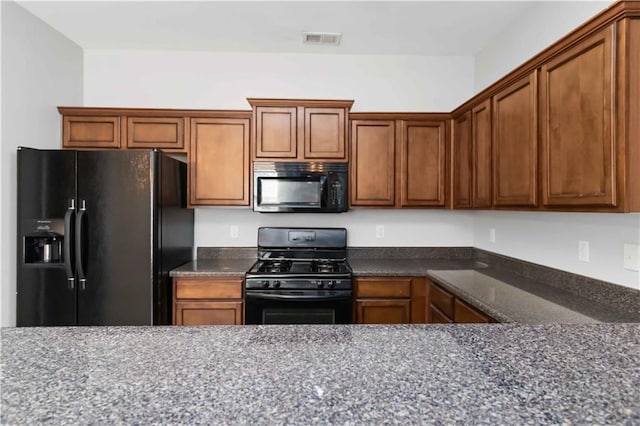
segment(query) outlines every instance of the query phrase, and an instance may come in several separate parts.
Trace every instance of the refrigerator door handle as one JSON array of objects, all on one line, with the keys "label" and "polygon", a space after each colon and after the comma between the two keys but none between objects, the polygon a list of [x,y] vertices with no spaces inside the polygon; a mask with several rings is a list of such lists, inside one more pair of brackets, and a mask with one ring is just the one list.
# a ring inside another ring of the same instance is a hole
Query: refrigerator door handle
[{"label": "refrigerator door handle", "polygon": [[84,235],[86,226],[87,216],[86,204],[85,200],[82,200],[81,205],[78,211],[76,219],[75,248],[76,269],[78,281],[80,285],[80,290],[86,290],[86,280],[84,264],[85,252]]},{"label": "refrigerator door handle", "polygon": [[70,205],[67,210],[64,217],[64,233],[63,254],[68,283],[68,288],[72,291],[75,287],[75,277],[73,271],[73,265],[72,242],[74,230],[75,208],[75,199],[71,199]]}]

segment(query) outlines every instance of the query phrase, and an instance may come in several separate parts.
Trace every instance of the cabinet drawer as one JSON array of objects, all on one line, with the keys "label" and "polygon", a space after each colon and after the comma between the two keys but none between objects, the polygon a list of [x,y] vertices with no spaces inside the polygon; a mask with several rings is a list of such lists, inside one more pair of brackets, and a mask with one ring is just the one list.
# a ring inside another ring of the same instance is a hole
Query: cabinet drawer
[{"label": "cabinet drawer", "polygon": [[431,305],[435,306],[439,311],[445,315],[450,318],[454,318],[454,296],[432,283],[430,285],[430,292],[429,296]]},{"label": "cabinet drawer", "polygon": [[356,303],[356,323],[361,324],[408,324],[410,321],[410,313],[411,305],[410,300],[404,300],[392,299],[390,300],[358,300]]},{"label": "cabinet drawer", "polygon": [[411,298],[411,279],[395,279],[391,278],[389,279],[377,279],[373,280],[361,279],[356,279],[356,298]]},{"label": "cabinet drawer", "polygon": [[150,148],[185,150],[184,125],[185,118],[181,117],[128,117],[127,122],[127,148]]},{"label": "cabinet drawer", "polygon": [[120,117],[116,116],[69,116],[65,115],[63,118],[63,137],[62,144],[63,148],[112,148],[119,149],[121,145],[121,140]]},{"label": "cabinet drawer", "polygon": [[174,325],[186,325],[190,326],[199,325],[242,325],[243,305],[239,300],[238,302],[176,302],[175,309]]},{"label": "cabinet drawer", "polygon": [[489,318],[475,309],[469,306],[463,302],[456,298],[455,303],[455,313],[454,317],[456,323],[488,323],[490,322]]},{"label": "cabinet drawer", "polygon": [[432,304],[430,304],[429,317],[429,323],[453,323],[453,320],[449,318],[446,316]]},{"label": "cabinet drawer", "polygon": [[242,280],[222,280],[200,279],[179,279],[176,283],[176,290],[175,299],[242,299]]}]

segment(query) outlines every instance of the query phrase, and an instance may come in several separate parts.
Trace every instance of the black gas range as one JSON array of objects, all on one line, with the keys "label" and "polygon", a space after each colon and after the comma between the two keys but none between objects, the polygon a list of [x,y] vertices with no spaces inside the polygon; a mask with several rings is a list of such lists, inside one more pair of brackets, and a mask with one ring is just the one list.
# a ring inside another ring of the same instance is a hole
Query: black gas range
[{"label": "black gas range", "polygon": [[258,259],[246,275],[245,310],[245,324],[352,323],[352,271],[346,259],[347,234],[345,228],[285,228],[263,227],[258,229]]}]

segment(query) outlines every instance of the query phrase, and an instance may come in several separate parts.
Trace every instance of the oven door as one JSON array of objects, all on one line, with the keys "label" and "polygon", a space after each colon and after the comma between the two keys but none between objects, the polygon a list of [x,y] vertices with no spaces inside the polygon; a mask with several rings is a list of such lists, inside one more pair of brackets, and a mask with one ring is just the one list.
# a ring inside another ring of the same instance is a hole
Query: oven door
[{"label": "oven door", "polygon": [[319,290],[315,291],[311,290],[302,291],[282,290],[261,291],[247,290],[245,296],[245,324],[352,324],[352,293],[348,290]]}]

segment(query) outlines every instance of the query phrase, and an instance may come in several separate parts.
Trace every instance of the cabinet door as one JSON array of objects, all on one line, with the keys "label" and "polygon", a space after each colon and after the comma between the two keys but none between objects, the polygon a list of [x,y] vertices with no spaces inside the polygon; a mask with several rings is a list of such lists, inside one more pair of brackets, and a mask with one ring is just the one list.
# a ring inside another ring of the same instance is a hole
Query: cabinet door
[{"label": "cabinet door", "polygon": [[485,102],[473,108],[471,117],[472,127],[472,138],[473,154],[472,159],[473,181],[473,208],[487,208],[492,206],[492,160],[491,119],[491,103],[488,98]]},{"label": "cabinet door", "polygon": [[614,90],[614,59],[612,53],[612,28],[607,28],[567,51],[559,55],[542,67],[541,78],[542,181],[543,204],[549,206],[594,205],[599,206],[616,206],[615,167],[615,143],[612,129],[613,117],[612,98]]},{"label": "cabinet door", "polygon": [[537,129],[536,72],[518,81],[494,96],[493,101],[493,201],[495,206],[533,207],[537,205],[536,191],[537,163]]},{"label": "cabinet door", "polygon": [[256,122],[255,139],[255,158],[260,159],[269,159],[286,158],[293,159],[297,157],[297,107],[269,107],[263,106],[255,108],[255,118]]},{"label": "cabinet door", "polygon": [[250,171],[249,148],[250,120],[237,118],[197,118],[191,120],[189,160],[189,181],[190,203],[194,205],[249,205],[249,181]]},{"label": "cabinet door", "polygon": [[218,301],[214,302],[204,301],[177,301],[175,304],[176,310],[174,316],[174,325],[241,325],[243,316],[242,305],[244,304],[240,301]]},{"label": "cabinet door", "polygon": [[455,309],[454,316],[455,323],[488,323],[490,322],[489,318],[480,312],[463,302],[456,298],[455,302],[454,311]]},{"label": "cabinet door", "polygon": [[304,136],[304,157],[308,159],[346,159],[346,143],[345,110],[342,108],[312,108],[308,107],[304,109],[304,123],[305,127]]},{"label": "cabinet door", "polygon": [[356,300],[356,323],[361,324],[406,324],[410,322],[410,300],[402,299],[392,299],[388,300]]},{"label": "cabinet door", "polygon": [[112,148],[119,149],[121,146],[121,137],[120,116],[73,116],[63,115],[62,147],[71,149],[82,148],[88,148],[101,149]]},{"label": "cabinet door", "polygon": [[453,178],[453,208],[468,208],[472,207],[472,141],[471,112],[468,111],[463,114],[453,119],[453,168],[452,172]]},{"label": "cabinet door", "polygon": [[446,159],[445,153],[446,147],[445,122],[437,122],[402,121],[400,148],[401,163],[400,170],[400,206],[445,206]]},{"label": "cabinet door", "polygon": [[358,206],[395,206],[395,121],[353,120],[351,124],[351,205]]},{"label": "cabinet door", "polygon": [[185,117],[127,117],[127,148],[142,148],[151,149],[156,148],[166,150],[185,150],[185,140],[184,135],[185,121]]},{"label": "cabinet door", "polygon": [[430,305],[428,323],[440,323],[444,324],[453,323],[453,320],[449,318],[445,315],[433,305]]}]

